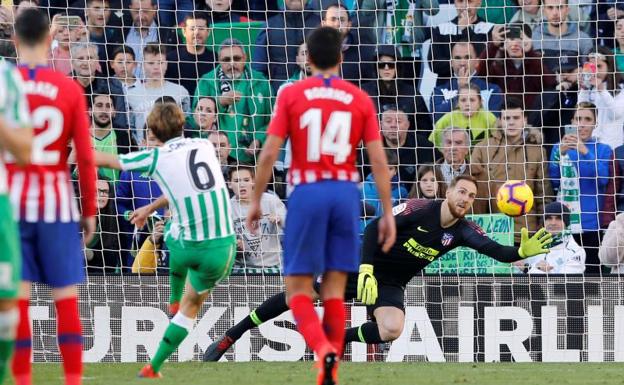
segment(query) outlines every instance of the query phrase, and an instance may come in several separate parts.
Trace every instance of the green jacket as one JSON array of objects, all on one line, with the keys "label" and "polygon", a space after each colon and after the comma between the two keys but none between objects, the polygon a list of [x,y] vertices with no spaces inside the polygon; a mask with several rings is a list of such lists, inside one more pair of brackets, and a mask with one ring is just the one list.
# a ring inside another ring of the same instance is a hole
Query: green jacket
[{"label": "green jacket", "polygon": [[244,95],[238,103],[225,107],[218,102],[221,91],[221,83],[218,77],[219,65],[212,71],[201,77],[198,83],[193,100],[193,111],[194,111],[199,98],[206,96],[214,97],[217,101],[218,113],[218,123],[219,129],[227,132],[233,149],[230,155],[242,163],[255,163],[255,157],[246,154],[245,150],[252,141],[256,139],[263,143],[266,136],[266,130],[271,117],[272,99],[270,84],[262,73],[250,69],[249,65],[246,66],[246,74],[250,75],[246,78],[232,81],[232,88]]}]

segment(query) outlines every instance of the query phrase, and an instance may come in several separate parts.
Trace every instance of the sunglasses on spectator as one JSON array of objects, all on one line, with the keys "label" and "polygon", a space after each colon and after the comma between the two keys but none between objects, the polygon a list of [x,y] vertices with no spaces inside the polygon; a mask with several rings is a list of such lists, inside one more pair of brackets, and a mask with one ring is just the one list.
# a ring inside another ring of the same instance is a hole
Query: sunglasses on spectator
[{"label": "sunglasses on spectator", "polygon": [[231,57],[224,57],[220,59],[223,62],[229,62],[233,61],[236,62],[242,61],[243,57],[241,56],[235,56]]},{"label": "sunglasses on spectator", "polygon": [[108,196],[110,194],[109,190],[105,189],[97,189],[97,191],[98,195],[103,196]]},{"label": "sunglasses on spectator", "polygon": [[378,69],[385,69],[386,67],[389,69],[395,69],[396,64],[393,62],[378,62],[377,65]]}]

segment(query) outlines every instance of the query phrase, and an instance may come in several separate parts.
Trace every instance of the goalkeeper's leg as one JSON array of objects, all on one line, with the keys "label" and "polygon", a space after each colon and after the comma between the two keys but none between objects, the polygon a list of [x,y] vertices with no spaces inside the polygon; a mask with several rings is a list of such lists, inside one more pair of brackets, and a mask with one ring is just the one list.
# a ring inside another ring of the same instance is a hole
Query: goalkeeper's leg
[{"label": "goalkeeper's leg", "polygon": [[367,322],[357,327],[347,329],[345,339],[345,343],[352,342],[360,342],[370,344],[374,344],[396,340],[401,334],[403,330],[405,319],[405,315],[403,310],[395,307],[380,307],[374,310],[375,321]]},{"label": "goalkeeper's leg", "polygon": [[258,308],[251,312],[248,316],[226,331],[224,335],[214,341],[206,350],[203,357],[203,361],[218,361],[233,344],[246,332],[259,325],[276,317],[289,310],[286,300],[286,296],[285,292],[281,292],[265,300]]},{"label": "goalkeeper's leg", "polygon": [[378,297],[376,303],[368,308],[368,312],[372,319],[372,322],[367,322],[357,327],[347,329],[345,339],[345,343],[352,342],[360,342],[369,344],[373,344],[392,341],[398,338],[401,334],[403,330],[405,320],[404,299],[405,286],[400,283],[388,283],[382,276],[378,281]]}]

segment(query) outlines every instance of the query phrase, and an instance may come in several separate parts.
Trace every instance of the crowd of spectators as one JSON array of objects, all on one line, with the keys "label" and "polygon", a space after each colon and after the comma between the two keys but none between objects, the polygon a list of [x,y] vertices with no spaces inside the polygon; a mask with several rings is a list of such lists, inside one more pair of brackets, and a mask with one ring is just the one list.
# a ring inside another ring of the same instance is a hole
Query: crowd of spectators
[{"label": "crowd of spectators", "polygon": [[[51,22],[49,65],[75,79],[83,87],[88,103],[94,146],[100,151],[118,154],[161,144],[145,127],[145,118],[155,103],[170,102],[180,105],[187,117],[185,136],[206,138],[214,144],[230,191],[238,242],[237,266],[245,268],[272,268],[279,267],[288,188],[283,183],[290,164],[290,148],[287,143],[274,174],[273,189],[263,197],[264,214],[260,234],[254,235],[244,228],[244,216],[254,177],[254,164],[264,142],[273,107],[280,89],[311,74],[306,62],[305,35],[320,24],[338,29],[344,37],[342,77],[364,89],[373,98],[392,177],[393,199],[398,203],[409,198],[442,199],[453,176],[471,173],[480,183],[473,214],[498,214],[495,200],[498,187],[508,179],[526,180],[536,196],[532,213],[513,219],[514,241],[518,243],[522,226],[533,232],[543,225],[558,236],[557,240],[576,253],[568,257],[540,256],[517,266],[517,273],[603,273],[624,271],[623,216],[624,206],[624,59],[624,5],[611,0],[573,3],[566,0],[476,0],[338,0],[15,0],[0,5],[0,56],[18,61],[11,39],[14,16],[27,7],[38,7],[49,15]],[[156,212],[146,229],[135,229],[126,219],[130,212],[162,195],[155,182],[135,172],[98,171],[98,235],[85,249],[88,272],[116,273],[126,271],[149,274],[167,266],[167,252],[163,237],[169,212]],[[379,215],[380,207],[365,155],[360,151],[363,214]]]}]

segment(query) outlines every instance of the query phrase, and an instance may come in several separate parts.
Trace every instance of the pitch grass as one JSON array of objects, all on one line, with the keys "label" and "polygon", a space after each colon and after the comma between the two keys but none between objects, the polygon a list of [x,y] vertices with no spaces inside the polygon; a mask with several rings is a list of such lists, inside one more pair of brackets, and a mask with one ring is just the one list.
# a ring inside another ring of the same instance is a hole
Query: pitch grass
[{"label": "pitch grass", "polygon": [[[345,363],[341,365],[340,385],[445,385],[464,384],[487,385],[624,385],[624,363],[591,364],[587,363],[556,364],[536,363],[483,363],[479,364],[435,363]],[[143,364],[86,364],[83,385],[117,385],[154,383],[154,385],[293,385],[315,385],[315,370],[310,362],[284,363],[280,362],[220,363],[193,363],[166,363],[162,370],[164,378],[160,380],[137,379],[136,374]],[[62,370],[59,364],[35,364],[33,383],[37,385],[62,384]]]}]

